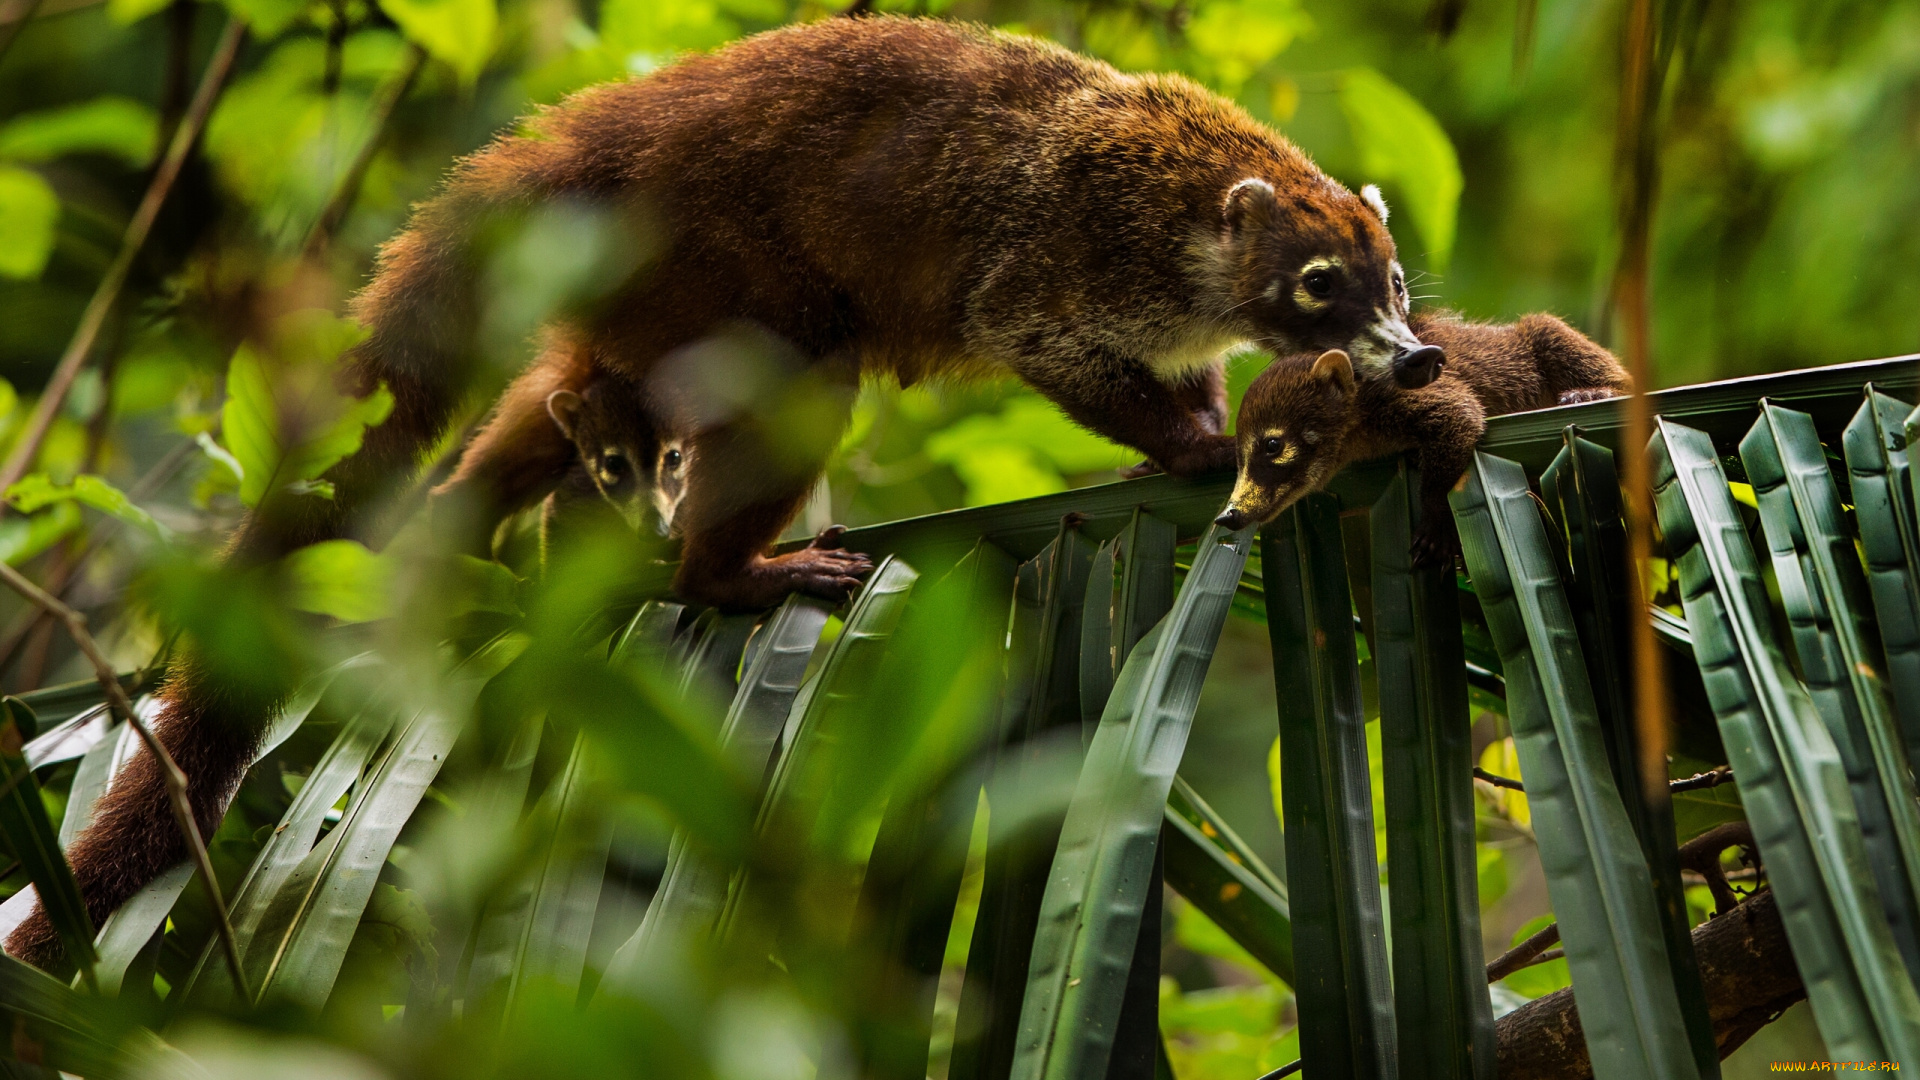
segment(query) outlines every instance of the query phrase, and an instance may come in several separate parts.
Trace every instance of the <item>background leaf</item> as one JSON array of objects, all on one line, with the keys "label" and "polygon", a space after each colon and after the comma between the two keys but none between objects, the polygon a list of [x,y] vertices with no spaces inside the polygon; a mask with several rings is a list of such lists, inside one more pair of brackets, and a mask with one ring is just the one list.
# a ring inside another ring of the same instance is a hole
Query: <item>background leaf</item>
[{"label": "background leaf", "polygon": [[1426,258],[1438,270],[1444,270],[1451,255],[1463,182],[1461,168],[1453,144],[1437,120],[1417,99],[1370,67],[1344,71],[1338,82],[1338,97],[1360,157],[1360,169],[1367,179],[1389,184],[1410,211]]},{"label": "background leaf", "polygon": [[52,188],[38,173],[22,168],[0,164],[0,277],[30,280],[39,277],[52,251],[61,210],[60,200]]},{"label": "background leaf", "polygon": [[75,105],[17,115],[0,127],[0,158],[26,162],[44,162],[73,153],[99,153],[121,158],[128,166],[143,167],[153,160],[158,137],[158,119],[151,106],[125,97],[106,95]]}]

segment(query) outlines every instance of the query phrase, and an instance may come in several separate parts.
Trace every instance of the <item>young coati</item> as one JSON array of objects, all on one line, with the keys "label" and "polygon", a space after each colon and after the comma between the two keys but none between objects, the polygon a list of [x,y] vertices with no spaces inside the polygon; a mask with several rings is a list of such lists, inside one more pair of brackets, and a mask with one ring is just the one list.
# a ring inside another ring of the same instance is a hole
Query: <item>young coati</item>
[{"label": "young coati", "polygon": [[[572,96],[463,161],[382,252],[375,275],[350,308],[370,333],[345,359],[342,386],[360,396],[385,383],[396,399],[391,416],[329,473],[334,499],[274,491],[240,529],[229,554],[235,565],[259,565],[312,542],[353,534],[371,506],[408,481],[484,371],[478,346],[487,253],[516,219],[547,205],[595,212],[635,266],[590,302],[562,312],[594,366],[690,418],[688,489],[675,517],[684,542],[675,588],[684,600],[738,610],[768,607],[795,590],[844,599],[873,564],[825,543],[773,558],[766,550],[803,504],[836,442],[862,375],[898,379],[1012,372],[1084,424],[1180,476],[1232,467],[1217,357],[1241,341],[1281,352],[1346,350],[1363,384],[1431,382],[1442,354],[1409,331],[1404,283],[1377,192],[1352,193],[1239,107],[1179,76],[1132,75],[1035,39],[933,20],[869,17],[790,26]],[[216,684],[188,652],[170,673],[159,734],[191,777],[195,809],[210,835],[275,702],[274,693]],[[123,772],[71,854],[77,878],[96,921],[183,855],[157,771],[144,756]],[[537,364],[507,391],[443,499],[495,507],[535,502],[575,450],[545,412],[555,379]],[[43,964],[58,952],[50,924],[36,914],[9,939],[13,954]]]},{"label": "young coati", "polygon": [[1241,459],[1236,484],[1218,524],[1235,529],[1269,521],[1306,494],[1321,487],[1347,463],[1412,450],[1420,468],[1421,523],[1414,537],[1414,565],[1434,565],[1448,560],[1457,545],[1446,496],[1466,468],[1484,431],[1486,416],[1575,403],[1629,392],[1632,384],[1625,370],[1610,353],[1552,315],[1534,314],[1508,325],[1473,324],[1444,312],[1422,313],[1409,322],[1420,338],[1444,348],[1447,358],[1441,377],[1423,389],[1405,392],[1356,378],[1349,354],[1339,350],[1277,359],[1248,387],[1235,425]]},{"label": "young coati", "polygon": [[552,421],[576,448],[576,457],[567,472],[541,505],[540,550],[542,567],[546,564],[552,536],[569,519],[610,511],[637,533],[668,537],[684,490],[688,465],[686,439],[640,404],[612,378],[604,376],[577,390],[561,388],[550,393],[545,404]]}]

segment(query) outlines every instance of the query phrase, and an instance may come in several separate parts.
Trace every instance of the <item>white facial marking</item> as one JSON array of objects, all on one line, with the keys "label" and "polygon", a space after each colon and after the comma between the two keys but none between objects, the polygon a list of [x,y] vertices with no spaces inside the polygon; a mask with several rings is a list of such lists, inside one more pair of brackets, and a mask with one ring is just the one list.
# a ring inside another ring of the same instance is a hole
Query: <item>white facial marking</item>
[{"label": "white facial marking", "polygon": [[1296,459],[1300,452],[1298,445],[1288,444],[1274,460],[1276,464],[1285,465]]},{"label": "white facial marking", "polygon": [[1271,302],[1278,299],[1281,289],[1281,283],[1277,280],[1269,285],[1263,292],[1263,296],[1267,301]]},{"label": "white facial marking", "polygon": [[1300,269],[1298,276],[1303,282],[1295,288],[1293,295],[1294,302],[1303,310],[1311,311],[1326,307],[1330,300],[1317,297],[1308,292],[1304,284],[1304,277],[1315,270],[1336,270],[1343,266],[1342,260],[1334,257],[1316,257],[1306,262]]}]

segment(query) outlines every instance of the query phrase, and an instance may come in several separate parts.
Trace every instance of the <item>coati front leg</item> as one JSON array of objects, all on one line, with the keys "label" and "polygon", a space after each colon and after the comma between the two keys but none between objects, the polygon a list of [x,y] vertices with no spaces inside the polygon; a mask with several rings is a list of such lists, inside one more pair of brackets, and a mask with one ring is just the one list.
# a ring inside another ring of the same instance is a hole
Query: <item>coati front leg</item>
[{"label": "coati front leg", "polygon": [[1611,353],[1558,318],[1543,312],[1524,316],[1515,323],[1515,330],[1527,342],[1540,375],[1555,404],[1568,405],[1632,393],[1632,380],[1623,366]]},{"label": "coati front leg", "polygon": [[[1484,434],[1486,421],[1484,405],[1465,382],[1449,373],[1427,387],[1412,391],[1384,389],[1373,401],[1363,404],[1361,414],[1376,431],[1390,434],[1392,443],[1413,453],[1420,473],[1420,516],[1412,538],[1411,551],[1413,566],[1421,568],[1450,566],[1459,552],[1459,541],[1447,496],[1471,463],[1473,450]],[[1354,455],[1355,459],[1377,455],[1365,451]]]},{"label": "coati front leg", "polygon": [[[1076,422],[1110,439],[1142,451],[1157,468],[1184,478],[1233,468],[1235,461],[1234,441],[1218,432],[1224,421],[1224,378],[1219,382],[1217,415],[1211,411],[1216,391],[1206,382],[1187,390],[1185,402],[1177,386],[1161,381],[1142,363],[1096,348],[1091,355],[1038,354],[1019,357],[1011,364],[1019,376],[1059,406]],[[1211,425],[1189,403],[1202,398],[1207,402]]]},{"label": "coati front leg", "polygon": [[[1174,401],[1191,413],[1198,424],[1208,433],[1218,435],[1225,433],[1229,408],[1224,361],[1218,359],[1188,373],[1168,385]],[[1162,471],[1151,459],[1120,470],[1121,477],[1130,479],[1155,474]]]},{"label": "coati front leg", "polygon": [[693,436],[687,490],[677,515],[684,539],[674,592],[683,600],[730,610],[756,610],[774,606],[790,593],[798,592],[844,602],[874,568],[867,555],[841,550],[839,526],[824,531],[805,549],[778,556],[767,555],[772,544],[803,507],[824,465],[828,447],[806,453],[804,447],[784,443],[750,419],[707,429]]}]

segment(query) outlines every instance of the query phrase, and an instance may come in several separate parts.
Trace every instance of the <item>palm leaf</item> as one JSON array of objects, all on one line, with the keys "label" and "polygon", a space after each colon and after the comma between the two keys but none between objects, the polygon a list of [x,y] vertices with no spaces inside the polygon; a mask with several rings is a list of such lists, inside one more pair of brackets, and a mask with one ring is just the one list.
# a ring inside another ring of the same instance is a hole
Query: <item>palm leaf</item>
[{"label": "palm leaf", "polygon": [[1885,682],[1877,674],[1884,668],[1879,637],[1868,613],[1870,600],[1853,539],[1845,526],[1839,498],[1811,417],[1762,401],[1761,414],[1741,444],[1741,456],[1758,501],[1767,542],[1806,687],[1841,756],[1881,904],[1911,973],[1920,970],[1920,813]]},{"label": "palm leaf", "polygon": [[1505,671],[1510,721],[1520,758],[1550,896],[1581,1005],[1581,1019],[1596,1077],[1695,1078],[1698,1070],[1669,969],[1649,869],[1616,788],[1574,619],[1525,472],[1514,462],[1477,453],[1465,486],[1451,496],[1466,562]]},{"label": "palm leaf", "polygon": [[1192,570],[1164,620],[1139,641],[1123,668],[1091,746],[1062,832],[1035,939],[1012,1076],[1023,1078],[1097,1076],[1106,1070],[1132,969],[1165,806],[1205,675],[1252,542],[1251,532],[1229,533],[1214,527],[1201,539]]},{"label": "palm leaf", "polygon": [[1394,1018],[1380,901],[1365,729],[1352,624],[1353,606],[1345,571],[1337,503],[1329,496],[1309,496],[1262,532],[1262,572],[1278,695],[1284,823],[1302,1055],[1306,1075],[1386,1080],[1394,1075]]},{"label": "palm leaf", "polygon": [[1294,978],[1292,930],[1284,884],[1184,779],[1176,776],[1167,805],[1162,836],[1166,882],[1282,981],[1291,984]]},{"label": "palm leaf", "polygon": [[1695,651],[1745,805],[1817,1023],[1831,1055],[1849,1059],[1887,1060],[1912,1056],[1920,1044],[1920,1000],[1900,962],[1890,929],[1869,884],[1872,878],[1838,753],[1776,641],[1757,564],[1710,437],[1662,418],[1657,423],[1649,454],[1660,526],[1679,570],[1682,598]]},{"label": "palm leaf", "polygon": [[1396,1030],[1400,1046],[1423,1048],[1400,1062],[1403,1079],[1491,1080],[1494,1062],[1493,1020],[1483,967],[1480,935],[1470,721],[1467,712],[1464,653],[1451,570],[1414,570],[1409,554],[1418,501],[1418,479],[1403,463],[1370,512],[1372,650],[1378,687],[1392,927]]},{"label": "palm leaf", "polygon": [[1861,548],[1885,654],[1887,679],[1891,686],[1908,762],[1920,760],[1920,526],[1916,522],[1908,447],[1903,421],[1909,406],[1867,385],[1863,404],[1845,429],[1843,443]]},{"label": "palm leaf", "polygon": [[91,985],[96,957],[93,944],[94,927],[48,816],[36,781],[22,751],[23,741],[9,705],[0,723],[0,837],[21,864],[61,942],[67,956],[79,965],[82,977]]}]

